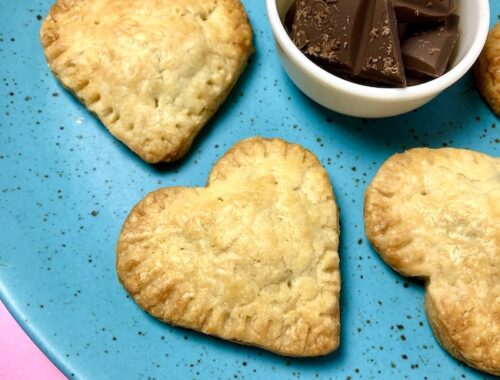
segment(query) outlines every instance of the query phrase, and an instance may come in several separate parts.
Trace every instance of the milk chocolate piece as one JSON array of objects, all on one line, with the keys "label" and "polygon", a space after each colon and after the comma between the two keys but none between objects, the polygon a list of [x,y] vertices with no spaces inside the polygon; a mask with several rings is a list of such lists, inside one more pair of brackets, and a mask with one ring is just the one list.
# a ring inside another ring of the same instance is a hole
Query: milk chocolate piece
[{"label": "milk chocolate piece", "polygon": [[443,24],[424,25],[421,30],[413,33],[403,42],[401,47],[405,68],[409,72],[434,78],[438,77],[444,74],[448,67],[451,55],[458,39],[459,31],[458,33],[459,16],[453,15],[445,20]]},{"label": "milk chocolate piece", "polygon": [[361,39],[360,54],[356,69],[355,74],[365,79],[376,81],[389,85],[401,87],[406,87],[406,81],[400,48],[399,33],[395,16],[392,0],[371,0],[368,5],[366,21]]},{"label": "milk chocolate piece", "polygon": [[366,3],[372,0],[297,0],[294,19],[290,35],[295,45],[310,58],[324,61],[333,70],[338,70],[350,73],[353,72],[360,39],[359,34],[362,29]]},{"label": "milk chocolate piece", "polygon": [[[398,22],[425,22],[441,20],[453,14],[457,8],[455,0],[394,0],[394,4],[396,15]],[[471,2],[476,0],[467,0]]]}]

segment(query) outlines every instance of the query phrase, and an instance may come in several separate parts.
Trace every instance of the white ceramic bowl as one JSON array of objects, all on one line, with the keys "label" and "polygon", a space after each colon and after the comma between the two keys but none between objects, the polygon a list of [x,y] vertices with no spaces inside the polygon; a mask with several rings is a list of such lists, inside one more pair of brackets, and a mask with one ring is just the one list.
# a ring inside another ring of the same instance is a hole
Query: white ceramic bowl
[{"label": "white ceramic bowl", "polygon": [[452,69],[442,76],[429,82],[419,85],[401,89],[387,88],[378,88],[356,84],[342,79],[320,68],[299,51],[288,36],[282,21],[293,0],[266,0],[268,16],[275,38],[279,56],[286,71],[292,80],[305,94],[318,103],[332,110],[348,115],[369,118],[387,117],[402,114],[413,110],[425,104],[459,80],[472,66],[478,57],[485,43],[489,28],[490,12],[488,0],[457,0],[460,19],[460,37],[452,61]]}]

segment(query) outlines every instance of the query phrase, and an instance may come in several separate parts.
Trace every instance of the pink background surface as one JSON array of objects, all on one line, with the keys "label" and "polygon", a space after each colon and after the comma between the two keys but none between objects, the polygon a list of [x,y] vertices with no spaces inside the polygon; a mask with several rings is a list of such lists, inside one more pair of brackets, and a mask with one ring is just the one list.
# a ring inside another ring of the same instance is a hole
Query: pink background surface
[{"label": "pink background surface", "polygon": [[66,378],[45,356],[24,332],[19,326],[2,303],[0,301],[0,380],[62,380]]}]

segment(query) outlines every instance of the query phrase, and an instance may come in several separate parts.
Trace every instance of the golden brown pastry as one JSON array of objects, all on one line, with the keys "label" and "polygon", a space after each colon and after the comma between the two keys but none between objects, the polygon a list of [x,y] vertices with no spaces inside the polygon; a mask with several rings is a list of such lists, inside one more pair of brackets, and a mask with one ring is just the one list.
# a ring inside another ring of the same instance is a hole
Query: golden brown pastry
[{"label": "golden brown pastry", "polygon": [[474,68],[476,82],[481,94],[490,105],[494,112],[498,115],[500,115],[500,23],[497,23],[493,30],[489,34],[486,44]]},{"label": "golden brown pastry", "polygon": [[150,194],[133,209],[123,227],[117,247],[117,271],[122,284],[140,306],[157,318],[174,325],[179,325],[240,343],[257,346],[283,355],[296,356],[314,356],[327,354],[339,346],[339,303],[340,281],[338,249],[339,235],[338,213],[332,188],[326,172],[312,153],[299,146],[276,139],[251,138],[238,143],[221,158],[211,172],[206,188],[165,188]]},{"label": "golden brown pastry", "polygon": [[49,65],[62,84],[74,93],[103,123],[113,135],[146,161],[151,163],[177,161],[188,151],[195,137],[225,99],[243,70],[252,51],[252,32],[240,0],[58,0],[41,27],[41,39]]},{"label": "golden brown pastry", "polygon": [[368,238],[384,260],[402,275],[424,278],[426,287],[425,306],[430,323],[438,340],[450,354],[477,369],[500,376],[500,159],[472,151],[457,149],[415,149],[393,156],[382,167],[365,194],[365,227]]}]

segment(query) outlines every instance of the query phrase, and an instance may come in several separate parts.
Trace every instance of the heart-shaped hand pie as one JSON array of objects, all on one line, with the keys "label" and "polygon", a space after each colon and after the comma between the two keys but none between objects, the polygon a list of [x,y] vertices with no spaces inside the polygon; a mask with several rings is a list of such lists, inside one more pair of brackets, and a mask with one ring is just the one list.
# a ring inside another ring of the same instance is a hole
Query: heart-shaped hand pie
[{"label": "heart-shaped hand pie", "polygon": [[241,3],[236,0],[57,0],[41,29],[41,39],[49,65],[62,84],[75,94],[98,117],[111,133],[147,162],[173,161],[182,157],[190,147],[194,138],[225,99],[242,71],[252,50],[252,31]]},{"label": "heart-shaped hand pie", "polygon": [[123,227],[117,248],[117,272],[123,285],[141,307],[163,321],[245,344],[257,346],[280,354],[292,356],[313,356],[326,354],[336,349],[339,343],[339,303],[340,281],[338,250],[339,226],[335,198],[326,172],[313,154],[299,146],[275,139],[252,138],[238,143],[220,159],[213,169],[206,188],[165,188],[150,194],[134,208]]},{"label": "heart-shaped hand pie", "polygon": [[500,22],[498,22],[490,33],[482,52],[475,64],[474,71],[476,83],[480,93],[496,114],[500,116]]},{"label": "heart-shaped hand pie", "polygon": [[444,348],[455,357],[480,370],[500,376],[500,160],[477,152],[457,149],[415,149],[393,156],[382,167],[365,194],[365,225],[368,238],[385,261],[403,275],[425,278],[426,290],[425,305],[429,320],[436,336]]}]

